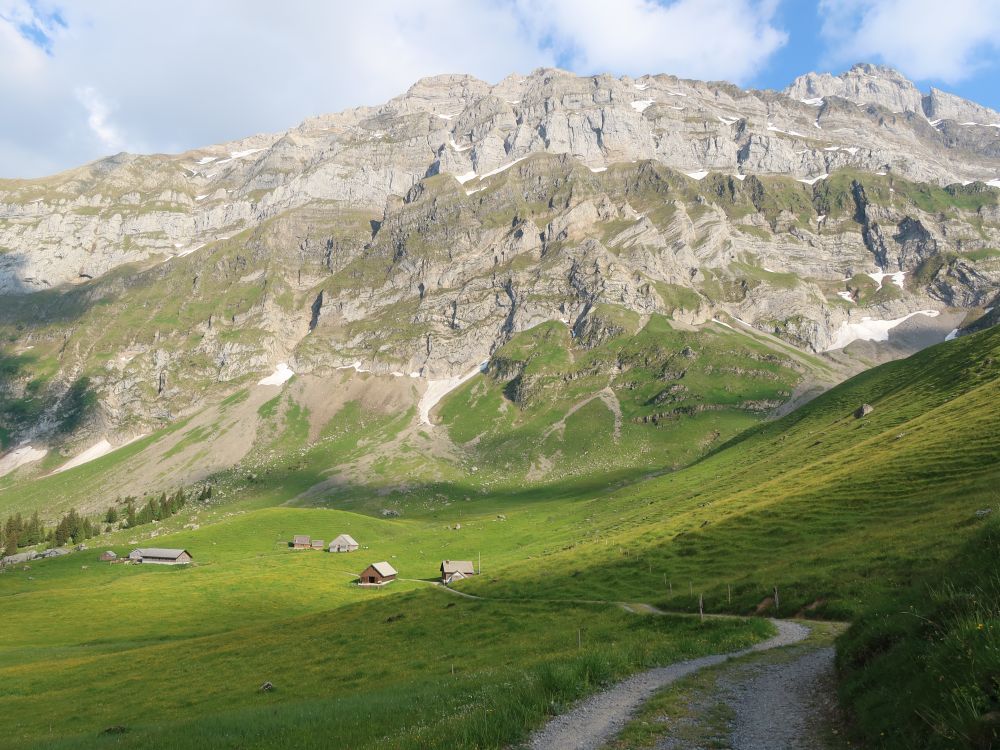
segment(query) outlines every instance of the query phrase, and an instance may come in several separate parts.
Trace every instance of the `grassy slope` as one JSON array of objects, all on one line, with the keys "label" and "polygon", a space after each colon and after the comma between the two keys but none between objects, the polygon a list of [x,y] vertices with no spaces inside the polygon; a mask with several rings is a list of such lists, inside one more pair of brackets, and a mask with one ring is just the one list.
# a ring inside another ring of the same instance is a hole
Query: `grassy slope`
[{"label": "grassy slope", "polygon": [[[0,704],[8,717],[5,734],[29,746],[50,746],[49,739],[70,736],[54,746],[93,747],[97,732],[109,726],[128,725],[124,746],[140,746],[154,740],[175,747],[269,747],[293,734],[309,746],[326,746],[332,733],[354,747],[493,747],[514,739],[555,706],[638,667],[746,642],[765,633],[763,623],[699,623],[693,619],[631,616],[615,607],[579,604],[477,602],[431,590],[424,581],[401,581],[382,591],[361,591],[351,583],[352,573],[372,559],[389,559],[406,575],[433,576],[439,559],[482,542],[487,558],[499,565],[518,554],[514,536],[525,538],[526,528],[473,522],[458,533],[433,520],[387,522],[356,514],[312,509],[268,509],[228,516],[214,525],[164,538],[160,543],[193,549],[200,564],[187,570],[97,564],[89,553],[49,561],[0,577],[8,638],[0,648]],[[300,530],[328,538],[347,530],[366,546],[359,555],[289,551],[282,541]],[[261,695],[255,689],[266,679],[278,686],[273,694]],[[151,678],[170,688],[162,693],[146,690]],[[538,546],[545,534],[540,530],[525,543]]]},{"label": "grassy slope", "polygon": [[841,640],[838,661],[843,678],[842,699],[854,715],[859,734],[874,741],[874,747],[899,750],[969,747],[985,750],[1000,745],[1000,534],[1000,526],[993,520],[936,570],[873,602]]},{"label": "grassy slope", "polygon": [[[669,606],[692,608],[700,591],[711,609],[752,611],[777,584],[785,615],[817,602],[816,613],[844,617],[859,611],[869,596],[909,581],[916,572],[932,568],[960,545],[975,510],[994,504],[1000,463],[1000,427],[995,416],[1000,387],[1000,331],[993,329],[930,349],[860,375],[785,418],[741,435],[715,454],[686,469],[587,500],[591,522],[580,527],[573,546],[511,569],[497,586],[513,595],[534,595],[554,579],[553,591],[569,596],[590,592],[657,600]],[[855,419],[851,413],[864,402],[876,410],[864,419]],[[526,566],[543,574],[525,587]],[[569,580],[543,575],[566,569],[574,571]],[[485,589],[487,581],[479,580],[469,586]]]},{"label": "grassy slope", "polygon": [[[518,492],[491,492],[481,483],[460,478],[382,499],[403,509],[403,519],[383,520],[329,509],[259,509],[282,499],[312,469],[307,455],[234,492],[239,498],[198,510],[201,529],[158,538],[157,544],[189,546],[202,565],[185,571],[102,566],[77,554],[0,576],[0,599],[15,636],[0,648],[0,709],[18,718],[12,735],[31,747],[71,734],[66,746],[93,746],[96,731],[113,724],[129,725],[126,745],[142,745],[154,733],[194,747],[225,735],[233,747],[266,746],[298,734],[314,745],[337,726],[359,747],[375,746],[383,735],[392,737],[387,746],[499,746],[517,736],[559,702],[600,680],[676,654],[710,649],[751,635],[745,625],[702,630],[686,621],[629,617],[613,608],[573,603],[570,598],[651,601],[689,610],[702,591],[709,609],[751,612],[773,585],[779,585],[784,615],[819,600],[818,614],[851,615],[887,591],[930,574],[977,528],[971,513],[992,501],[1000,459],[996,413],[1000,332],[993,328],[861,375],[781,420],[753,429],[687,469],[611,488],[594,480],[528,487]],[[490,596],[490,601],[447,600],[421,583],[400,583],[383,592],[358,592],[347,574],[372,559],[390,559],[406,577],[431,578],[441,557],[474,558],[481,550],[486,574],[462,587]],[[346,563],[339,556],[288,552],[275,544],[300,531],[328,539],[346,528],[371,548]],[[347,422],[330,430],[331,443],[364,450]],[[175,687],[167,696],[131,687],[151,675]],[[274,436],[276,446],[302,427],[291,417]],[[876,409],[860,421],[850,413],[863,401]],[[358,644],[371,637],[388,646],[359,653]],[[254,691],[264,679],[280,686],[268,697]],[[575,638],[582,623],[587,646],[577,655]],[[350,505],[350,488],[335,496]]]}]

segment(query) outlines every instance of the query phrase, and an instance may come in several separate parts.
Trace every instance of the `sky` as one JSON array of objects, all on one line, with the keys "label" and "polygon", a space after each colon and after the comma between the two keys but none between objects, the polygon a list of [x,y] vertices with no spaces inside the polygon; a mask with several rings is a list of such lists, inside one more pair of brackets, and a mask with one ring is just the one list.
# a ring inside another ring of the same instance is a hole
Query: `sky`
[{"label": "sky", "polygon": [[841,72],[856,62],[883,63],[897,68],[925,90],[934,85],[1000,110],[1000,0],[469,0],[206,0],[0,0],[0,177],[33,177],[54,173],[119,151],[171,153],[260,133],[282,131],[313,115],[382,102],[402,92],[421,76],[452,72],[470,73],[489,82],[553,65],[582,75],[666,73],[760,88],[782,88],[807,71]]}]

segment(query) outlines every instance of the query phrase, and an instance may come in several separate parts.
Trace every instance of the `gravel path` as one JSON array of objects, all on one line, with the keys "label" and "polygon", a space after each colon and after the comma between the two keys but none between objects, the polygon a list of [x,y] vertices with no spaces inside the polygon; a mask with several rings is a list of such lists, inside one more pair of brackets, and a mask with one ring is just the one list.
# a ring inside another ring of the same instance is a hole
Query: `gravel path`
[{"label": "gravel path", "polygon": [[[772,620],[778,631],[776,636],[745,650],[684,661],[639,673],[607,690],[581,702],[569,712],[556,717],[533,735],[528,744],[532,750],[597,750],[608,740],[617,734],[638,708],[656,691],[680,678],[706,667],[724,662],[729,659],[796,643],[806,638],[809,633],[808,627],[788,621]],[[776,745],[765,745],[770,749]]]},{"label": "gravel path", "polygon": [[731,744],[734,750],[809,750],[816,747],[812,734],[811,718],[822,709],[817,706],[827,692],[824,680],[833,674],[834,649],[829,647],[809,651],[800,657],[786,663],[767,665],[753,671],[751,677],[729,685],[729,701],[735,712]]}]

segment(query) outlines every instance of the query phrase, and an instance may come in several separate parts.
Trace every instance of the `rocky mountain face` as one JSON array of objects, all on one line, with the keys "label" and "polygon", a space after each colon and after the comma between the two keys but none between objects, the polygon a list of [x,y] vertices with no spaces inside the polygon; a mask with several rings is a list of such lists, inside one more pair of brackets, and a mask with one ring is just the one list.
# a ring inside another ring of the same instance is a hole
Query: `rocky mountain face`
[{"label": "rocky mountain face", "polygon": [[287,362],[296,373],[324,373],[347,367],[395,376],[445,377],[465,373],[524,329],[559,320],[578,336],[588,335],[593,309],[609,305],[695,328],[716,319],[816,354],[860,340],[885,340],[890,329],[921,328],[923,346],[973,322],[996,303],[1000,269],[1000,114],[936,89],[925,95],[892,70],[860,65],[840,76],[808,74],[780,93],[664,76],[583,78],[550,69],[491,85],[460,74],[425,79],[385,105],[312,118],[292,130],[171,156],[118,155],[47,179],[0,181],[0,324],[6,340],[1,390],[11,444],[65,425],[68,393],[91,394],[100,406],[97,431],[137,432],[190,411],[209,398]]}]

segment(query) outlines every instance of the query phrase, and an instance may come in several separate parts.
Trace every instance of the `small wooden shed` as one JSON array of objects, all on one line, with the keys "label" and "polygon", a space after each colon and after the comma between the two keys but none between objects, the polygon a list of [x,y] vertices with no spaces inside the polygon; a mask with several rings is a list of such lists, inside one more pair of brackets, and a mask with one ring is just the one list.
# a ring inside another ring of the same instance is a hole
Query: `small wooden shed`
[{"label": "small wooden shed", "polygon": [[131,561],[146,564],[179,565],[188,564],[192,562],[192,557],[188,551],[183,549],[161,548],[138,548],[129,553],[129,558]]},{"label": "small wooden shed", "polygon": [[294,535],[291,546],[295,549],[311,549],[311,540],[309,535]]},{"label": "small wooden shed", "polygon": [[112,562],[117,560],[118,558],[117,554],[113,551],[107,550],[101,554],[98,560],[103,561]]},{"label": "small wooden shed", "polygon": [[453,560],[443,560],[440,566],[441,579],[446,584],[456,580],[460,580],[475,575],[476,573],[474,565],[472,561]]},{"label": "small wooden shed", "polygon": [[351,552],[359,550],[359,543],[347,534],[341,534],[332,541],[329,546],[329,552]]},{"label": "small wooden shed", "polygon": [[363,586],[380,586],[388,584],[395,580],[398,574],[396,570],[386,561],[381,561],[369,565],[359,576],[358,585]]},{"label": "small wooden shed", "polygon": [[323,550],[325,546],[324,540],[318,539],[313,539],[311,542],[311,548],[317,550]]}]

